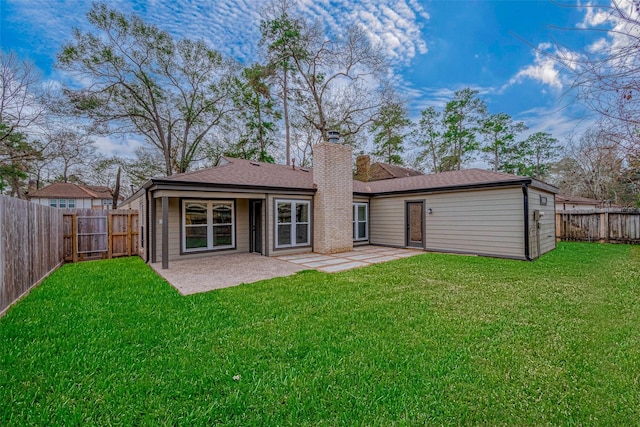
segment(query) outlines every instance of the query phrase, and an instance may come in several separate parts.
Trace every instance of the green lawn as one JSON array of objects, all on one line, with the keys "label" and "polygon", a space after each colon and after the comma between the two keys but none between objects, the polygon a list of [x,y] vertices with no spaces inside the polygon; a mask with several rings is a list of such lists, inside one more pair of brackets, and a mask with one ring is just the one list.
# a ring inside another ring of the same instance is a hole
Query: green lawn
[{"label": "green lawn", "polygon": [[181,296],[137,258],[64,265],[0,320],[0,425],[244,425],[420,425],[424,424],[595,425],[630,425],[640,421],[640,246],[566,243],[534,263],[432,253],[333,275],[308,270],[294,276],[185,297]]}]

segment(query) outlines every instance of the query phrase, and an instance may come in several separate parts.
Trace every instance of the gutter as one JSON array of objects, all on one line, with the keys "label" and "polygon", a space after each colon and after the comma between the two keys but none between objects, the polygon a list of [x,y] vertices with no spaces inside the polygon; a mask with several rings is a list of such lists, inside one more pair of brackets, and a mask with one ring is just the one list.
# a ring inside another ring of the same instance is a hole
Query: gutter
[{"label": "gutter", "polygon": [[524,223],[524,251],[525,259],[529,261],[533,260],[530,255],[529,240],[529,208],[528,187],[526,183],[522,183],[523,199],[523,203],[524,217],[523,215]]}]

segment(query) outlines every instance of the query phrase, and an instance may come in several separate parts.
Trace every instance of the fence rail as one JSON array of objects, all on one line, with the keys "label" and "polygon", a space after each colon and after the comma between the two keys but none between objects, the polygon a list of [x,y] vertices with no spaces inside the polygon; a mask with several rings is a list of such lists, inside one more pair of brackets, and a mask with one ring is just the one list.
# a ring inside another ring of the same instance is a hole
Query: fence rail
[{"label": "fence rail", "polygon": [[62,263],[63,259],[63,222],[62,213],[59,209],[41,205],[5,196],[0,196],[0,315],[15,301],[28,291]]},{"label": "fence rail", "polygon": [[593,241],[617,243],[640,243],[640,209],[606,208],[605,209],[556,211],[556,235],[559,240],[582,241]]}]

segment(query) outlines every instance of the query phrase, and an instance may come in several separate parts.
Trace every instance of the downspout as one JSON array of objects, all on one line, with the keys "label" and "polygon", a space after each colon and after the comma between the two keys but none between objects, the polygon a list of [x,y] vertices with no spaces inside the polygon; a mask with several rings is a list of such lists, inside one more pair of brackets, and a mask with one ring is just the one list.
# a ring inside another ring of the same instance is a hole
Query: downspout
[{"label": "downspout", "polygon": [[525,259],[529,261],[533,260],[530,255],[529,240],[529,208],[528,191],[528,187],[526,183],[522,184],[523,197],[524,217],[523,216],[524,222],[524,251]]}]

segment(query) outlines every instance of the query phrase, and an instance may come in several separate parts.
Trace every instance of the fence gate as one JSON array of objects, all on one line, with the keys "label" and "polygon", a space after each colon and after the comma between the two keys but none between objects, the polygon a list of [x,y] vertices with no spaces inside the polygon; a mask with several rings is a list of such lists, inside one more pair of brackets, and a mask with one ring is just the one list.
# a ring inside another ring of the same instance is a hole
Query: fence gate
[{"label": "fence gate", "polygon": [[64,239],[64,260],[68,262],[76,262],[85,260],[102,259],[125,256],[138,255],[138,212],[133,210],[116,210],[112,211],[104,210],[79,209],[77,210],[65,210],[63,217]]}]

